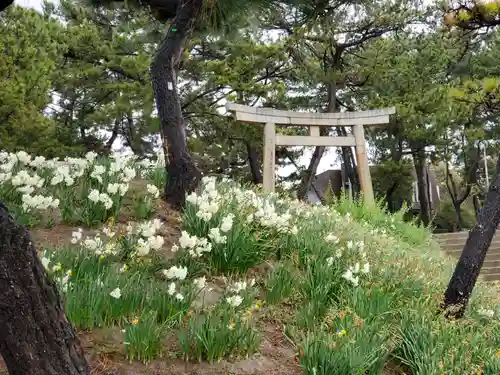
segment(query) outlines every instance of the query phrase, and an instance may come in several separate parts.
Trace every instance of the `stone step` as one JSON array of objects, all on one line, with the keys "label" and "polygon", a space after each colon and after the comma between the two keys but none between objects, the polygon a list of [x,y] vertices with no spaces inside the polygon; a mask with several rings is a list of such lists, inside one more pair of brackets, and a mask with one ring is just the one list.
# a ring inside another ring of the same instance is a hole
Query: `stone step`
[{"label": "stone step", "polygon": [[[487,256],[484,261],[482,269],[493,268],[498,268],[500,271],[500,259],[497,257],[489,257]],[[455,261],[458,261],[458,257],[453,257]]]},{"label": "stone step", "polygon": [[481,271],[481,277],[486,281],[500,281],[500,271],[497,272],[499,273],[483,274]]},{"label": "stone step", "polygon": [[[469,233],[469,231],[462,231],[460,232],[445,233],[435,234],[434,233],[433,238],[439,241],[448,241],[454,239],[464,239],[464,240],[468,237]],[[494,237],[499,237],[500,239],[500,230],[497,230],[497,232]]]},{"label": "stone step", "polygon": [[[441,246],[446,245],[463,245],[466,243],[467,239],[468,238],[463,238],[465,239],[451,239],[446,241],[440,240],[435,240],[433,241]],[[492,246],[493,244],[500,245],[500,237],[494,237],[491,242]]]},{"label": "stone step", "polygon": [[[497,231],[488,250],[485,260],[482,267],[480,276],[486,281],[500,281],[500,231]],[[469,231],[461,231],[463,232],[437,234],[433,236],[434,239],[443,251],[447,254],[458,260],[468,237]]]},{"label": "stone step", "polygon": [[[486,262],[493,262],[500,261],[500,252],[491,252],[490,254],[489,250],[486,254],[486,258],[483,260]],[[461,254],[462,256],[462,250],[457,250],[455,251],[445,251],[444,253],[454,259],[459,259]]]},{"label": "stone step", "polygon": [[[465,236],[460,238],[458,237],[455,238],[455,237],[443,239],[444,238],[439,238],[433,237],[434,241],[440,244],[459,243],[465,243],[468,237],[469,236]],[[492,243],[500,243],[500,236],[494,236],[492,240]]]},{"label": "stone step", "polygon": [[[457,253],[455,252],[461,253],[464,247],[464,244],[463,244],[459,246],[440,246],[441,250],[442,250],[448,253]],[[500,254],[500,245],[494,244],[492,244],[488,249],[488,254]]]},{"label": "stone step", "polygon": [[[466,245],[465,244],[466,241],[455,242],[450,242],[452,241],[448,242],[436,243],[443,249],[451,249],[462,248]],[[500,239],[496,239],[490,243],[490,249],[500,248]]]},{"label": "stone step", "polygon": [[433,238],[439,241],[447,241],[455,239],[462,239],[467,238],[468,234],[468,232],[458,232],[456,233],[436,234],[432,235]]},{"label": "stone step", "polygon": [[[457,237],[443,238],[434,236],[433,238],[435,242],[440,243],[438,244],[458,243],[465,243],[468,237],[469,236]],[[500,243],[500,235],[497,235],[493,237],[492,242],[493,244],[495,242]]]},{"label": "stone step", "polygon": [[[463,247],[459,247],[455,248],[441,248],[442,251],[451,256],[456,257],[460,256],[463,250]],[[490,257],[494,255],[500,255],[500,249],[498,248],[489,248],[487,252],[487,257]]]},{"label": "stone step", "polygon": [[486,258],[483,264],[483,268],[500,268],[500,259],[496,258]]},{"label": "stone step", "polygon": [[[500,281],[500,254],[495,254],[492,256],[488,254],[485,260],[481,269],[480,275],[484,280],[489,281],[496,281],[494,280]],[[458,253],[457,257],[453,257],[458,261],[458,257],[461,253]]]},{"label": "stone step", "polygon": [[[487,254],[485,258],[485,264],[486,262],[490,263],[495,262],[499,262],[500,264],[500,254],[496,253],[487,253]],[[458,258],[460,255],[460,254],[456,257]]]},{"label": "stone step", "polygon": [[[463,246],[459,246],[457,247],[441,247],[441,251],[445,251],[443,252],[448,253],[451,255],[455,256],[455,254],[461,255],[462,251],[464,248]],[[500,254],[500,247],[490,247],[487,254]]]},{"label": "stone step", "polygon": [[[442,245],[441,250],[447,253],[453,254],[458,253],[460,254],[462,251],[464,247],[465,246],[459,246],[451,247],[447,246],[443,246]],[[499,254],[500,252],[500,246],[495,246],[493,247],[489,247],[488,250],[487,254]]]},{"label": "stone step", "polygon": [[481,275],[493,274],[500,273],[500,267],[498,266],[490,266],[486,264],[483,264],[483,266],[481,269]]}]

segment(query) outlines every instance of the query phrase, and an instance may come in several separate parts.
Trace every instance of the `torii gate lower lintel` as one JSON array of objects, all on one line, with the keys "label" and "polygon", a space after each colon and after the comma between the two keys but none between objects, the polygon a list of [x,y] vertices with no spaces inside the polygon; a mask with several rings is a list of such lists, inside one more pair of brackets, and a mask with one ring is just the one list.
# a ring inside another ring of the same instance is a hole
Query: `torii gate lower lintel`
[{"label": "torii gate lower lintel", "polygon": [[[370,204],[375,202],[372,184],[366,151],[364,126],[380,125],[389,123],[389,116],[395,113],[395,107],[366,111],[334,113],[311,113],[276,110],[271,108],[253,107],[232,103],[226,103],[226,109],[234,114],[237,120],[241,121],[265,124],[264,133],[263,186],[265,191],[273,192],[275,188],[275,152],[276,146],[330,146],[345,147],[354,146],[356,150],[356,158],[361,188],[365,202]],[[333,137],[327,136],[320,136],[319,126],[353,126],[353,135]],[[303,126],[309,126],[309,136],[287,136],[276,133],[276,125]]]}]

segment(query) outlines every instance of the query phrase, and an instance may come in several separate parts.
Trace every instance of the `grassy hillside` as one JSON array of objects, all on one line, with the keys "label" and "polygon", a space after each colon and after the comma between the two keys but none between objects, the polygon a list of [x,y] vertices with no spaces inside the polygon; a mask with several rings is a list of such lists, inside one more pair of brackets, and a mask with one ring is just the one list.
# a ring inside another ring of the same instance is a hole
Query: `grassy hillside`
[{"label": "grassy hillside", "polygon": [[451,322],[436,314],[453,266],[431,240],[429,232],[402,221],[402,213],[389,217],[378,208],[369,208],[343,201],[335,207],[312,207],[277,196],[267,196],[229,182],[205,178],[198,194],[192,194],[185,212],[179,217],[157,199],[164,177],[162,167],[153,162],[138,163],[128,159],[100,159],[91,154],[84,159],[48,161],[22,154],[0,154],[0,199],[5,200],[18,220],[30,227],[49,275],[56,280],[64,297],[67,314],[77,328],[97,374],[304,374],[313,375],[380,374],[500,374],[500,329],[495,288],[479,284],[465,320]]}]

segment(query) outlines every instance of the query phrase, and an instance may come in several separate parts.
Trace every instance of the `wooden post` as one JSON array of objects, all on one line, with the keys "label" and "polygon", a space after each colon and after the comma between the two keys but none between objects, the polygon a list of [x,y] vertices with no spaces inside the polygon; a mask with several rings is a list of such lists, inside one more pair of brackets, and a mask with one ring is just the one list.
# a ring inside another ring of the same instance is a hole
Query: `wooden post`
[{"label": "wooden post", "polygon": [[264,155],[263,160],[263,185],[264,191],[269,192],[274,192],[275,186],[275,159],[276,137],[276,133],[275,124],[271,122],[266,122],[264,130]]},{"label": "wooden post", "polygon": [[356,155],[359,179],[360,181],[361,189],[363,193],[363,200],[368,204],[374,204],[375,202],[371,178],[366,150],[364,128],[362,124],[357,124],[353,126],[353,131],[356,143]]}]

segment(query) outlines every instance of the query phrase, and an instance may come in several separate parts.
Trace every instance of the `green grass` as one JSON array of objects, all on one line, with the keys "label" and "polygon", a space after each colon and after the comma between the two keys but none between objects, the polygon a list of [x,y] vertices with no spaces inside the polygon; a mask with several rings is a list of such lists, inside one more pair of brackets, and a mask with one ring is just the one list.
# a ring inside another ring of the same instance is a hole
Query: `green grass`
[{"label": "green grass", "polygon": [[[385,375],[383,368],[390,363],[413,375],[472,374],[500,374],[500,329],[499,308],[495,290],[481,281],[477,285],[464,319],[450,322],[438,314],[443,293],[453,268],[431,239],[429,230],[404,221],[404,211],[389,216],[380,208],[342,200],[320,207],[310,207],[276,195],[268,196],[226,182],[219,183],[206,179],[197,194],[190,197],[182,219],[184,234],[177,242],[178,251],[168,259],[152,248],[141,254],[140,248],[156,235],[156,229],[140,233],[119,233],[110,237],[101,233],[102,243],[96,250],[80,242],[68,248],[46,250],[44,257],[50,275],[60,286],[69,318],[80,329],[117,326],[124,330],[123,354],[130,360],[148,361],[173,354],[191,360],[215,362],[228,357],[238,359],[258,351],[262,324],[278,321],[297,350],[299,363],[304,374],[346,375],[355,374]],[[81,191],[46,183],[35,191],[59,199],[62,219],[88,226],[102,225],[124,205],[145,202],[143,207],[129,207],[139,221],[151,217],[151,204],[146,190],[137,202],[129,199],[114,202],[108,213],[92,206]],[[81,176],[89,176],[98,164],[105,166],[101,182],[90,178],[79,185],[79,189],[104,189],[118,177],[109,171],[111,161],[99,160],[88,165]],[[0,197],[17,207],[22,199],[12,182],[6,181],[0,187]],[[41,225],[40,220],[49,213],[42,211],[18,212],[19,218],[33,225]],[[165,177],[158,167],[146,173],[149,183],[160,187]],[[76,212],[89,212],[89,218],[76,220],[67,198],[67,194],[76,194]],[[208,293],[210,288],[221,289],[220,296],[207,302],[199,293]],[[49,182],[56,169],[47,166],[36,169]],[[167,353],[166,337],[177,337],[175,353]],[[493,317],[484,317],[484,309],[493,311]],[[24,167],[17,163],[13,168],[14,174]]]}]

